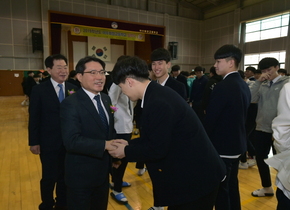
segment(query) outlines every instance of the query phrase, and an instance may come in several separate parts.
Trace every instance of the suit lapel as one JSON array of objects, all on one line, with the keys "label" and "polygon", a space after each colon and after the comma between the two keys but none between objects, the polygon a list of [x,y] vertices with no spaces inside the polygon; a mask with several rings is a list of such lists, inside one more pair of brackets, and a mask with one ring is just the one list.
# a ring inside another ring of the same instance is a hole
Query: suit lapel
[{"label": "suit lapel", "polygon": [[113,116],[111,113],[111,110],[109,102],[107,99],[107,98],[106,96],[105,98],[103,93],[101,93],[101,98],[106,110],[108,114],[109,120],[108,118],[109,122],[109,127],[112,127],[113,123],[114,123]]},{"label": "suit lapel", "polygon": [[50,95],[50,97],[48,95],[48,98],[50,98],[54,101],[54,103],[60,104],[58,97],[51,81],[52,80],[48,80],[47,83],[47,89]]},{"label": "suit lapel", "polygon": [[75,93],[78,94],[80,102],[83,106],[90,114],[94,119],[98,125],[101,129],[104,129],[104,127],[102,123],[101,119],[97,110],[89,96],[85,93],[83,89],[82,88]]}]

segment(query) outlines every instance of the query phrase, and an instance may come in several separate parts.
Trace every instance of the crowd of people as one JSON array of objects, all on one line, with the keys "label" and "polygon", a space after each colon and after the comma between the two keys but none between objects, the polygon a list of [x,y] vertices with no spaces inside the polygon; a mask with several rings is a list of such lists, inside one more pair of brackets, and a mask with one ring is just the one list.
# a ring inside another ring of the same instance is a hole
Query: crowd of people
[{"label": "crowd of people", "polygon": [[[258,65],[258,70],[253,67],[248,67],[243,71],[238,71],[243,52],[234,45],[223,45],[214,54],[215,63],[206,76],[206,69],[199,65],[191,72],[182,71],[179,65],[172,65],[169,51],[163,48],[152,50],[150,64],[135,56],[120,56],[110,75],[105,71],[106,63],[99,58],[87,56],[79,60],[74,70],[69,72],[66,57],[60,54],[48,56],[45,61],[46,71],[49,77],[33,76],[33,72],[28,72],[29,76],[23,81],[23,89],[29,103],[29,120],[28,135],[30,150],[34,155],[39,155],[42,167],[42,177],[40,181],[41,197],[40,210],[107,210],[109,189],[114,200],[123,204],[129,202],[121,189],[132,185],[122,179],[128,162],[136,162],[141,176],[147,169],[152,182],[154,203],[148,210],[163,210],[165,206],[169,210],[241,210],[238,175],[238,170],[257,165],[261,181],[262,188],[250,192],[254,197],[275,196],[270,175],[269,164],[278,170],[276,184],[278,188],[276,194],[278,202],[277,210],[290,209],[290,169],[290,140],[289,124],[290,103],[289,97],[290,85],[286,70],[281,71],[278,60],[274,58],[262,58]],[[134,120],[139,131],[139,137],[131,140]],[[266,161],[271,149],[275,155]],[[191,170],[189,166],[196,166],[199,170]]]}]

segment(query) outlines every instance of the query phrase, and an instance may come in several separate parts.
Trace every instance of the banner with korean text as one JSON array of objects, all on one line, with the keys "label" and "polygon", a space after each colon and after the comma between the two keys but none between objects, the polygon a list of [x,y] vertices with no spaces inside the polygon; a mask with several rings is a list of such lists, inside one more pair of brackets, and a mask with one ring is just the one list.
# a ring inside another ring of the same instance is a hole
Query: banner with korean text
[{"label": "banner with korean text", "polygon": [[131,31],[118,30],[114,29],[99,28],[95,27],[77,26],[72,26],[71,29],[71,34],[74,35],[82,36],[95,37],[100,37],[113,39],[117,39],[135,41],[145,41],[145,37],[144,33]]}]

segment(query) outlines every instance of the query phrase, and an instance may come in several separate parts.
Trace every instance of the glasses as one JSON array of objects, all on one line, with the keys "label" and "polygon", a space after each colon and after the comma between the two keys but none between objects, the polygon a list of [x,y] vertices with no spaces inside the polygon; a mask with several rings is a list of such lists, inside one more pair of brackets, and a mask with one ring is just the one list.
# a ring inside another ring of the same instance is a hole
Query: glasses
[{"label": "glasses", "polygon": [[84,72],[82,73],[88,73],[94,76],[96,76],[98,74],[102,76],[103,76],[107,73],[106,72],[105,70],[96,71],[98,70],[90,70],[92,71]]}]

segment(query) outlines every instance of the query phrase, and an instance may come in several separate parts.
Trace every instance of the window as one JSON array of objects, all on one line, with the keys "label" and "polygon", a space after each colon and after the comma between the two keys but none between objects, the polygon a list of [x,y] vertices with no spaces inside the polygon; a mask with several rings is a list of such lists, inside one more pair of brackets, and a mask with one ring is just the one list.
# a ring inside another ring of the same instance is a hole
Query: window
[{"label": "window", "polygon": [[280,68],[285,68],[286,52],[287,51],[279,51],[275,52],[272,52],[256,54],[246,54],[244,58],[244,71],[247,67],[251,66],[256,68],[256,69],[258,68],[258,64],[260,60],[266,57],[272,57],[276,58],[279,62],[280,64]]},{"label": "window", "polygon": [[246,31],[245,42],[249,42],[268,39],[276,38],[280,37],[284,37],[288,35],[289,14],[289,13],[285,14],[284,14],[277,16],[256,21],[246,23]]}]

